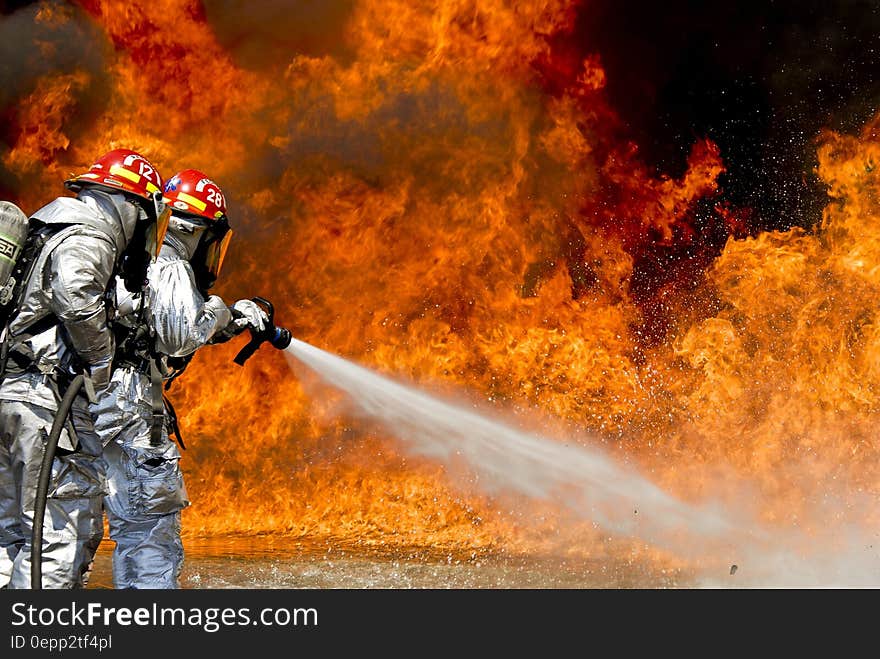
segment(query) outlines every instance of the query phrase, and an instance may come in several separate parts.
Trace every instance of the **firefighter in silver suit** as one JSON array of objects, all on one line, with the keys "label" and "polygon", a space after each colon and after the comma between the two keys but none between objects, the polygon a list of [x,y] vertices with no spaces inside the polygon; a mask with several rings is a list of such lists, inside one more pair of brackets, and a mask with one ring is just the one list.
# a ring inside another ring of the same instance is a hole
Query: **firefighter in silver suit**
[{"label": "firefighter in silver suit", "polygon": [[241,300],[229,307],[219,296],[207,294],[218,275],[232,234],[227,221],[225,197],[219,187],[201,171],[190,169],[175,174],[165,185],[165,200],[171,209],[169,228],[156,263],[150,266],[145,295],[131,295],[119,286],[116,362],[109,390],[92,409],[96,430],[105,445],[104,457],[110,494],[104,498],[111,539],[116,542],[112,560],[115,589],[177,589],[184,555],[181,539],[181,511],[189,504],[180,464],[181,453],[172,436],[180,437],[173,408],[163,394],[163,383],[179,375],[200,346],[226,341],[249,328],[262,331],[268,318],[252,300]]},{"label": "firefighter in silver suit", "polygon": [[133,291],[144,285],[148,265],[161,243],[169,214],[162,197],[163,181],[158,171],[142,154],[126,149],[115,149],[103,155],[85,172],[64,182],[77,197],[60,197],[31,215],[29,231],[40,236],[40,250],[36,250],[18,299],[0,334],[2,353],[0,388],[0,587],[30,588],[30,548],[36,490],[45,442],[64,391],[76,374],[84,374],[86,385],[77,398],[58,445],[51,476],[41,549],[43,588],[74,588],[86,586],[93,555],[103,533],[101,503],[106,490],[99,439],[90,430],[88,399],[96,400],[108,388],[115,345],[109,322],[114,310],[114,286],[119,274]]}]

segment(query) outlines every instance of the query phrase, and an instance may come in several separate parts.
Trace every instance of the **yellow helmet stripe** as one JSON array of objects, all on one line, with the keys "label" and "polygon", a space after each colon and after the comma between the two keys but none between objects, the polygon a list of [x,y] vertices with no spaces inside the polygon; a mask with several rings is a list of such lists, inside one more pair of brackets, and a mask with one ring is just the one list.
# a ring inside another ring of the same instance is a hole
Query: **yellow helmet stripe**
[{"label": "yellow helmet stripe", "polygon": [[148,181],[146,185],[147,190],[149,193],[153,193],[159,190],[159,189],[156,185],[151,182]]},{"label": "yellow helmet stripe", "polygon": [[129,180],[135,183],[139,183],[141,178],[138,174],[136,174],[117,165],[113,165],[110,170],[110,174],[120,176]]},{"label": "yellow helmet stripe", "polygon": [[178,199],[185,202],[190,205],[195,207],[200,211],[204,211],[206,208],[206,203],[182,191],[178,193]]}]

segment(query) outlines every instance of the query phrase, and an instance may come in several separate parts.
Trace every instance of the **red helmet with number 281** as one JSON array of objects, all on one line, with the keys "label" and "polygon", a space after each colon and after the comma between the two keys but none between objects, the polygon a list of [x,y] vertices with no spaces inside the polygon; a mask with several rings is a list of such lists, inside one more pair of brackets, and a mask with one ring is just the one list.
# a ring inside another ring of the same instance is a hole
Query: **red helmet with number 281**
[{"label": "red helmet with number 281", "polygon": [[227,210],[224,196],[218,185],[201,171],[193,169],[188,169],[177,173],[166,182],[164,189],[165,200],[173,209],[205,218],[209,220],[218,220],[225,216]]},{"label": "red helmet with number 281", "polygon": [[225,197],[219,186],[202,172],[194,169],[186,169],[177,173],[166,182],[164,189],[165,200],[175,216],[200,218],[207,227],[196,256],[194,266],[203,266],[207,273],[207,287],[211,286],[219,274],[233,233],[228,222]]}]

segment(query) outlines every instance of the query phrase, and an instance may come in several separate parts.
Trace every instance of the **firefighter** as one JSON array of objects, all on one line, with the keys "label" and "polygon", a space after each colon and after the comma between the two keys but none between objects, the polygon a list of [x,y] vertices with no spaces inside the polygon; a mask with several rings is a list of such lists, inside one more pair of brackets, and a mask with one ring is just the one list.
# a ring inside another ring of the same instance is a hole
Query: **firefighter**
[{"label": "firefighter", "polygon": [[184,556],[181,538],[181,512],[189,503],[179,463],[181,454],[172,438],[177,425],[171,405],[163,397],[163,382],[178,376],[200,346],[226,341],[247,329],[264,330],[268,317],[252,300],[240,300],[229,306],[219,297],[208,293],[220,272],[232,234],[227,217],[226,199],[218,185],[199,170],[187,169],[168,179],[163,192],[171,211],[168,231],[156,262],[149,268],[147,293],[133,296],[120,286],[116,365],[107,394],[93,408],[96,430],[105,446],[104,457],[110,493],[104,500],[111,538],[116,543],[112,559],[114,588],[125,589],[177,589]]},{"label": "firefighter", "polygon": [[113,313],[117,275],[135,292],[145,284],[148,264],[155,258],[170,214],[162,197],[163,177],[144,155],[127,149],[115,149],[99,157],[87,171],[64,182],[76,197],[60,197],[32,214],[29,231],[39,239],[16,303],[2,329],[2,380],[0,384],[0,587],[29,588],[34,503],[45,441],[67,384],[80,372],[87,383],[74,402],[73,423],[68,421],[59,441],[50,482],[42,546],[42,588],[78,588],[86,585],[93,555],[103,535],[101,506],[106,487],[99,442],[93,433],[74,431],[90,426],[87,402],[103,395],[109,384],[115,345],[109,321]]}]

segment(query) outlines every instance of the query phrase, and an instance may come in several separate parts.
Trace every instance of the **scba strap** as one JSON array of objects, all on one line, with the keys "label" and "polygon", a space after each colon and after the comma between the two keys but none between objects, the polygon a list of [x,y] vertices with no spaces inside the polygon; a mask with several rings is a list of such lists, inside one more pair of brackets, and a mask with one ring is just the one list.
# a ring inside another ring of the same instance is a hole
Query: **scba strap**
[{"label": "scba strap", "polygon": [[161,370],[159,366],[159,359],[152,358],[150,368],[152,413],[151,424],[151,435],[150,444],[154,447],[160,446],[162,442],[162,430],[167,420],[169,437],[174,437],[182,449],[186,449],[180,430],[176,412],[171,401],[163,394],[163,379]]},{"label": "scba strap", "polygon": [[152,407],[151,430],[151,436],[150,443],[152,447],[157,447],[161,445],[162,441],[162,432],[165,421],[165,408],[163,390],[163,377],[158,365],[158,360],[154,358],[150,360],[151,399]]},{"label": "scba strap", "polygon": [[181,448],[186,451],[186,447],[183,441],[176,412],[169,398],[165,395],[164,402],[169,425],[169,435],[174,437]]}]

